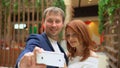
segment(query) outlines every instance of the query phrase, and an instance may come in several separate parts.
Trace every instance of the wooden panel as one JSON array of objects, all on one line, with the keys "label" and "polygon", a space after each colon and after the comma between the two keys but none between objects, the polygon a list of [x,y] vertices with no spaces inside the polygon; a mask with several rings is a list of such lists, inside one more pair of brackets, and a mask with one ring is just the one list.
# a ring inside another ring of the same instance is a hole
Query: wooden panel
[{"label": "wooden panel", "polygon": [[[29,34],[33,33],[38,33],[40,27],[39,26],[40,22],[41,23],[42,12],[43,14],[44,9],[50,6],[54,0],[47,0],[43,0],[41,1],[42,7],[41,5],[37,7],[36,6],[37,2],[38,4],[37,0],[29,0],[27,3],[23,0],[8,0],[10,4],[9,7],[9,9],[6,7],[1,6],[2,4],[1,0],[0,1],[0,66],[14,67],[15,65],[16,60],[18,57],[18,56],[20,53],[24,48],[25,47],[26,39],[29,35]],[[19,26],[21,25],[19,24],[25,24],[25,27],[21,29],[19,28],[21,27],[19,27],[15,29],[15,24]],[[45,1],[46,1],[47,4],[47,1],[49,1],[51,2],[48,2],[47,6],[44,5]],[[30,32],[31,29],[31,33]]]},{"label": "wooden panel", "polygon": [[105,28],[104,34],[105,32],[105,49],[106,53],[109,58],[108,61],[109,65],[106,67],[111,68],[120,68],[120,29],[119,31],[120,27],[120,9],[119,9],[114,12],[116,12],[114,16],[114,19],[112,20],[114,20],[112,24],[111,23],[110,25],[108,20],[105,24],[106,27]]}]

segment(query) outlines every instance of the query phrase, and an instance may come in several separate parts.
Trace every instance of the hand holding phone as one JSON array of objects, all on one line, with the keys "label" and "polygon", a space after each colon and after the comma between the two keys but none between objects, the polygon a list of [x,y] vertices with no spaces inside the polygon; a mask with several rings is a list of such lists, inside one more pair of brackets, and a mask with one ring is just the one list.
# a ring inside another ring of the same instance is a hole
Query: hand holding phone
[{"label": "hand holding phone", "polygon": [[60,67],[64,67],[65,62],[64,55],[65,54],[57,52],[43,51],[42,53],[38,53],[37,56],[37,58],[36,63],[39,64],[45,64],[51,66]]}]

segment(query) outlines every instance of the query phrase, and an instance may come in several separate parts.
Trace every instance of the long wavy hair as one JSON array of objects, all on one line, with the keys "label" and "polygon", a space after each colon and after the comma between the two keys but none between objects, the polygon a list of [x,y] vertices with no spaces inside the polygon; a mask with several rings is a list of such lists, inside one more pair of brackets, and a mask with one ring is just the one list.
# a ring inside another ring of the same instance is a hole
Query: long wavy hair
[{"label": "long wavy hair", "polygon": [[[88,31],[88,29],[86,25],[83,21],[79,20],[73,20],[69,22],[66,26],[65,30],[65,34],[66,36],[67,28],[70,28],[74,30],[77,35],[78,33],[78,40],[82,39],[80,40],[82,40],[83,50],[82,59],[80,59],[80,61],[84,61],[86,59],[90,56],[90,50],[94,50],[95,45],[94,44],[92,40]],[[76,48],[71,47],[68,41],[67,42],[67,47],[68,51],[71,55],[69,56],[74,57],[75,57]]]}]

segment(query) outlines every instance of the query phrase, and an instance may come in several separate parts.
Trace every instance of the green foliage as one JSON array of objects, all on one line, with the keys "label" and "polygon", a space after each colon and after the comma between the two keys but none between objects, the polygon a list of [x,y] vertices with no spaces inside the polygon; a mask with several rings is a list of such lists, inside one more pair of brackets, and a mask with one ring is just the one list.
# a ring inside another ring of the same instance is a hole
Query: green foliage
[{"label": "green foliage", "polygon": [[23,3],[27,6],[29,6],[29,0],[23,0]]},{"label": "green foliage", "polygon": [[10,7],[9,9],[10,4],[10,0],[2,0],[2,9],[3,7],[6,11],[6,15],[8,16],[8,14]]},{"label": "green foliage", "polygon": [[99,26],[99,33],[101,34],[104,29],[104,25],[103,27],[106,17],[105,19],[105,15],[108,15],[109,23],[112,24],[113,20],[114,11],[119,8],[120,8],[120,0],[99,0],[98,7],[99,5],[98,9],[99,11],[98,12],[100,25]]},{"label": "green foliage", "polygon": [[5,7],[9,8],[10,4],[10,0],[2,0],[2,6]]},{"label": "green foliage", "polygon": [[40,8],[41,6],[41,0],[36,0],[35,5],[36,8]]},{"label": "green foliage", "polygon": [[47,6],[46,1],[47,0],[42,1],[44,2],[44,7],[46,7]]},{"label": "green foliage", "polygon": [[66,7],[65,6],[64,0],[55,0],[55,3],[54,1],[53,6],[59,7],[60,8],[65,12]]},{"label": "green foliage", "polygon": [[[10,0],[2,0],[2,6],[4,9],[5,7],[8,14],[10,7]],[[16,1],[13,5],[14,10],[13,8],[14,12],[17,12],[18,8],[18,1]]]},{"label": "green foliage", "polygon": [[15,13],[17,13],[18,7],[18,1],[13,4],[14,9],[13,9]]}]

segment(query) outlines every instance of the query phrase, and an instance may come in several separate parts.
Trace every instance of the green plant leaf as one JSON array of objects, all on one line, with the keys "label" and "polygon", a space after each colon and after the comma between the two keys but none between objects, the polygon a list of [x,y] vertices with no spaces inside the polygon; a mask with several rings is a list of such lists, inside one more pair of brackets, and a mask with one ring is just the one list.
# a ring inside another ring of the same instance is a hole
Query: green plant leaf
[{"label": "green plant leaf", "polygon": [[114,11],[118,8],[120,8],[120,0],[99,0],[98,3],[98,11],[99,23],[100,23],[99,27],[99,31],[101,34],[104,29],[105,17],[105,15],[108,15],[110,25],[111,23],[112,25],[112,23],[114,19],[113,20]]},{"label": "green plant leaf", "polygon": [[13,6],[14,8],[14,12],[17,13],[18,7],[18,2],[15,2]]}]

